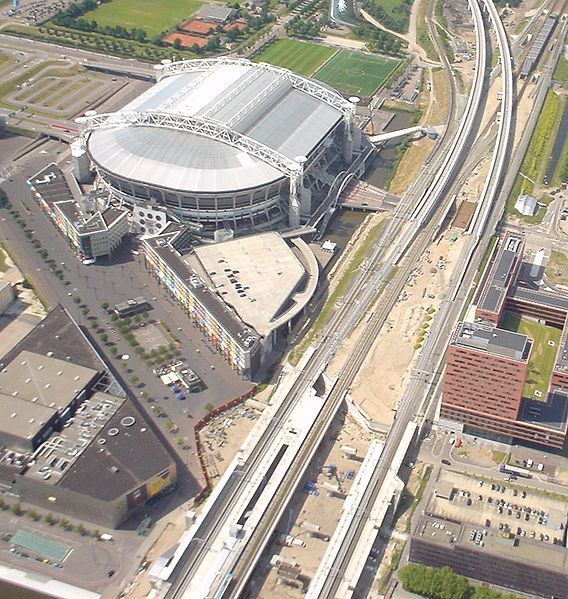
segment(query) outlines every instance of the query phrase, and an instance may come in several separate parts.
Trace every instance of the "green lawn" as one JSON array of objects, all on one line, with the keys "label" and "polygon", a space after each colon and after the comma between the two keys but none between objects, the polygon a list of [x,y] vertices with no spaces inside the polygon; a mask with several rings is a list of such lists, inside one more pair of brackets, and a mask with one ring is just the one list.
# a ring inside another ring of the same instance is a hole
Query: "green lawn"
[{"label": "green lawn", "polygon": [[400,61],[395,59],[356,52],[342,50],[337,53],[314,74],[315,78],[335,88],[341,92],[363,96],[370,96],[387,78]]},{"label": "green lawn", "polygon": [[552,249],[550,257],[545,269],[545,276],[551,283],[555,284],[568,285],[568,256],[561,252]]},{"label": "green lawn", "polygon": [[564,86],[568,86],[568,59],[564,56],[560,56],[560,57],[553,75],[553,79],[561,82]]},{"label": "green lawn", "polygon": [[3,249],[1,247],[0,250],[0,272],[5,272],[8,270],[9,266],[8,267],[7,257]]},{"label": "green lawn", "polygon": [[153,0],[113,0],[100,5],[93,11],[87,13],[82,17],[87,20],[95,20],[99,26],[115,26],[120,25],[128,29],[135,27],[146,31],[149,38],[173,27],[178,23],[189,17],[198,10],[205,3],[200,0],[163,0],[158,4]]},{"label": "green lawn", "polygon": [[310,76],[337,52],[338,50],[325,46],[288,39],[277,40],[264,51],[253,59],[256,62],[265,62],[277,66],[287,68],[299,74],[306,76]]},{"label": "green lawn", "polygon": [[[550,379],[554,365],[561,337],[561,330],[545,325],[511,312],[506,312],[501,323],[502,328],[526,335],[533,340],[533,344],[529,360],[527,377],[523,393],[526,397],[544,401],[548,391]],[[535,391],[540,391],[541,397],[536,396]]]}]

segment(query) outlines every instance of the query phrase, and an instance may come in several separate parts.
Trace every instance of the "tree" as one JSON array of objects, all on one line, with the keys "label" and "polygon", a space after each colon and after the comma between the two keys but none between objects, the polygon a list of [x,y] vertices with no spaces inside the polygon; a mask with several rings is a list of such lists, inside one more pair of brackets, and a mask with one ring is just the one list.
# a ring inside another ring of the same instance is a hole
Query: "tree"
[{"label": "tree", "polygon": [[101,308],[105,311],[107,310],[109,306],[109,302],[108,301],[104,301],[101,305]]},{"label": "tree", "polygon": [[470,591],[470,586],[467,578],[456,574],[447,566],[440,569],[419,565],[409,564],[400,570],[399,575],[405,590],[422,595],[431,599],[466,599]]},{"label": "tree", "polygon": [[78,533],[83,536],[84,535],[85,535],[87,531],[82,523],[80,523],[76,525],[75,530]]},{"label": "tree", "polygon": [[36,511],[32,509],[28,510],[26,515],[31,519],[33,520],[37,520],[38,516],[38,515]]},{"label": "tree", "polygon": [[21,506],[20,502],[16,503],[12,506],[11,511],[14,515],[18,516],[22,514]]},{"label": "tree", "polygon": [[103,343],[107,343],[108,339],[108,335],[106,333],[102,333],[100,336],[100,338]]},{"label": "tree", "polygon": [[178,50],[180,50],[182,47],[182,43],[180,38],[178,37],[177,36],[174,40],[173,45],[174,48]]},{"label": "tree", "polygon": [[43,519],[45,523],[50,524],[48,525],[53,525],[55,522],[53,515],[50,513],[49,513],[45,515]]},{"label": "tree", "polygon": [[114,346],[110,348],[110,351],[113,356],[116,356],[118,350],[117,350],[116,346]]},{"label": "tree", "polygon": [[210,412],[214,410],[214,405],[210,402],[204,406],[207,411]]},{"label": "tree", "polygon": [[74,296],[73,299],[74,303],[78,305],[79,304],[81,303],[81,298],[78,296]]}]

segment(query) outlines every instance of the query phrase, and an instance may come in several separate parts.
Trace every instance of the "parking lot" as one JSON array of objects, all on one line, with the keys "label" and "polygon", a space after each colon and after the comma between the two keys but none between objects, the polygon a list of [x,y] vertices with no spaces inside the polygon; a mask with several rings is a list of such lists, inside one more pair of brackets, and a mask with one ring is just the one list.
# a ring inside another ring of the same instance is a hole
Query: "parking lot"
[{"label": "parking lot", "polygon": [[494,481],[490,479],[470,477],[443,469],[438,480],[451,483],[454,489],[450,499],[433,495],[427,509],[431,513],[453,520],[461,521],[477,526],[484,526],[501,532],[530,538],[545,543],[560,544],[563,537],[566,524],[566,504],[564,498],[543,493],[536,490],[523,487],[520,481],[512,482]]}]

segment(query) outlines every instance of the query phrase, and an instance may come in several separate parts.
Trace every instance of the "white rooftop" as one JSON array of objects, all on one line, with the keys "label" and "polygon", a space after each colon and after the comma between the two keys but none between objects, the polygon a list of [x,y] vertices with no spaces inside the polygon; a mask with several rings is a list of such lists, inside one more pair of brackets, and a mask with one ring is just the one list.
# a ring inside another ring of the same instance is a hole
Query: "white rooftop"
[{"label": "white rooftop", "polygon": [[202,271],[225,302],[232,306],[242,320],[265,337],[272,329],[277,316],[288,308],[287,303],[306,274],[304,267],[279,234],[276,231],[247,237],[243,237],[220,243],[201,246],[194,250]]},{"label": "white rooftop", "polygon": [[[293,160],[298,156],[309,156],[325,137],[342,119],[341,110],[299,88],[298,83],[287,76],[288,71],[275,67],[265,68],[258,64],[242,60],[237,63],[205,60],[192,62],[195,70],[163,76],[158,83],[123,108],[120,112],[141,112],[153,111],[208,120],[244,135]],[[282,172],[260,159],[218,140],[181,130],[143,126],[116,126],[93,131],[88,138],[89,154],[99,166],[124,178],[168,189],[206,193],[226,192],[266,185],[284,177]],[[326,94],[336,95],[338,102],[344,102],[340,95],[317,82],[312,82]]]},{"label": "white rooftop", "polygon": [[523,215],[528,216],[534,216],[536,213],[538,208],[536,199],[534,197],[527,195],[520,195],[515,203],[515,209]]}]

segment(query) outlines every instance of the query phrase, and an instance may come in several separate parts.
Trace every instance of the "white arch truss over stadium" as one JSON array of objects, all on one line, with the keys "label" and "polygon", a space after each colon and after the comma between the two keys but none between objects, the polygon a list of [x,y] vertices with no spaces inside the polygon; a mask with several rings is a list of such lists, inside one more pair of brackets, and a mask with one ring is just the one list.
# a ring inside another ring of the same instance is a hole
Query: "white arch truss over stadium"
[{"label": "white arch truss over stadium", "polygon": [[131,127],[142,126],[164,128],[187,132],[219,141],[242,151],[263,161],[289,177],[290,183],[290,218],[292,226],[299,226],[299,203],[298,194],[302,186],[303,172],[303,164],[293,160],[260,142],[216,122],[194,116],[181,115],[157,111],[145,111],[139,112],[134,111],[130,112],[105,113],[80,117],[75,120],[79,126],[81,143],[85,149],[88,132],[98,129],[106,129],[118,127]]},{"label": "white arch truss over stadium", "polygon": [[[262,62],[253,64],[258,68],[285,76],[295,88],[333,107],[342,113],[347,124],[351,125],[355,112],[355,104],[345,99],[338,93],[317,82],[299,75],[287,69]],[[233,65],[249,66],[251,62],[245,59],[221,57],[219,58],[188,60],[156,65],[154,66],[157,82],[165,77],[190,72],[208,70],[218,66]]]}]

